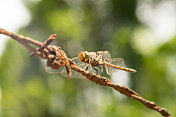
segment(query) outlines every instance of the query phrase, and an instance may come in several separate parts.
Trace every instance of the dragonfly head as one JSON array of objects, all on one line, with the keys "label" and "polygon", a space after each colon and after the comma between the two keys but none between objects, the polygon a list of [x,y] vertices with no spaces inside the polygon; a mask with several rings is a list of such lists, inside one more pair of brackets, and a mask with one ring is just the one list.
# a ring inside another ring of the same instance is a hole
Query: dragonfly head
[{"label": "dragonfly head", "polygon": [[81,51],[78,55],[78,56],[80,60],[80,61],[84,61],[85,57],[86,57],[85,52]]}]

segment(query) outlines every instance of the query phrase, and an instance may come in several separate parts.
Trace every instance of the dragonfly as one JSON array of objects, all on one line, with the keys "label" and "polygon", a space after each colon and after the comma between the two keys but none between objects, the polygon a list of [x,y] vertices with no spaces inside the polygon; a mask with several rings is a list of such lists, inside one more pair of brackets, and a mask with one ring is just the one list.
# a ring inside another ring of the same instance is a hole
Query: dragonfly
[{"label": "dragonfly", "polygon": [[[124,67],[124,60],[121,58],[111,58],[109,51],[99,51],[95,52],[81,51],[78,55],[78,57],[75,57],[71,59],[80,67],[84,69],[97,74],[101,74],[103,72],[103,68],[105,68],[106,73],[109,75],[110,75],[116,71],[119,70],[123,70],[123,71],[135,73],[136,71],[136,70],[129,68]],[[59,74],[61,74],[63,76],[67,76],[66,71],[64,68],[58,69],[60,70],[55,70],[48,68],[46,68],[46,71],[50,73]],[[72,70],[72,77],[75,78],[83,78],[84,76]]]}]

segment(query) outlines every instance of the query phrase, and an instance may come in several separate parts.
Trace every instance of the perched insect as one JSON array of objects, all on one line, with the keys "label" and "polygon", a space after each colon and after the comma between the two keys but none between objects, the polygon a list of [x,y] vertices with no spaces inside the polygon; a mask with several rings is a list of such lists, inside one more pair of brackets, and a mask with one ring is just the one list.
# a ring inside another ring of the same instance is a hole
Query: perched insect
[{"label": "perched insect", "polygon": [[134,72],[135,74],[136,70],[128,68],[123,67],[124,65],[124,60],[121,58],[111,58],[111,56],[109,52],[110,51],[103,51],[93,52],[83,51],[85,52],[81,52],[78,54],[79,60],[87,64],[87,65],[86,69],[87,71],[89,66],[96,70],[98,73],[97,67],[101,69],[103,68],[101,67],[105,67],[107,74],[109,75],[116,69],[123,70],[129,72]]},{"label": "perched insect", "polygon": [[[93,72],[97,74],[101,74],[103,71],[103,66],[105,69],[107,74],[110,75],[117,70],[121,70],[129,72],[131,72],[135,73],[136,71],[136,70],[124,67],[124,60],[121,58],[111,58],[109,51],[101,51],[93,52],[83,51],[78,54],[78,57],[75,57],[71,59],[80,67],[85,69],[86,70]],[[59,70],[54,70],[50,68],[46,67],[46,71],[50,73],[58,74],[58,73],[62,75],[63,76],[67,76],[66,71],[64,68],[60,68]],[[72,70],[72,78],[85,78],[82,75]]]}]

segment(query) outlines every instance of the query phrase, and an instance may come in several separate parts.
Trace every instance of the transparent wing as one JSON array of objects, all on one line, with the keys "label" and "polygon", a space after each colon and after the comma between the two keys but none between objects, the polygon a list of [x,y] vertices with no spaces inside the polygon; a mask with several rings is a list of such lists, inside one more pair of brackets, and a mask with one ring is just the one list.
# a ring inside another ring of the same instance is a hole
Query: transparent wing
[{"label": "transparent wing", "polygon": [[110,51],[97,51],[96,53],[101,55],[107,62],[111,63],[112,61],[111,56],[109,52]]},{"label": "transparent wing", "polygon": [[45,70],[47,73],[56,74],[61,74],[61,71],[64,69],[62,68],[58,69],[58,70],[50,68],[52,67],[47,67],[46,65]]},{"label": "transparent wing", "polygon": [[103,68],[101,67],[93,67],[89,66],[88,71],[89,71],[96,74],[100,75],[103,71]]},{"label": "transparent wing", "polygon": [[[68,74],[65,67],[62,67],[58,69],[59,70],[53,69],[51,68],[46,66],[45,69],[46,72],[48,73],[55,74],[59,74],[65,77],[68,77]],[[78,57],[75,57],[71,59],[82,68],[83,68],[87,65],[85,63],[81,62],[80,62]],[[72,78],[84,78],[84,76],[77,72],[73,70],[71,70],[72,74]]]},{"label": "transparent wing", "polygon": [[[71,70],[72,76],[71,78],[76,78],[85,79],[85,77],[81,74],[73,70]],[[66,69],[64,69],[63,71],[62,69],[61,75],[65,77],[69,77],[68,76]]]},{"label": "transparent wing", "polygon": [[[86,70],[87,65],[89,67],[88,68],[87,70],[96,74],[101,74],[103,72],[103,68],[99,67],[93,67],[89,66],[88,65],[88,64],[85,63],[80,61],[78,57],[75,57],[71,59],[80,67],[85,70]],[[73,72],[72,71],[73,77],[81,77],[82,79],[82,76],[85,78],[83,75],[79,75],[81,74],[72,70]]]},{"label": "transparent wing", "polygon": [[[46,67],[45,70],[47,73],[56,74],[58,74],[65,77],[68,77],[68,74],[65,67],[60,68],[57,70],[53,69],[49,67]],[[71,70],[72,76],[71,78],[82,78],[80,79],[85,78],[84,76],[77,72],[73,70]]]},{"label": "transparent wing", "polygon": [[44,69],[45,67],[45,72],[53,74],[60,74],[62,70],[62,68],[57,70],[55,68],[55,70],[50,67],[47,66],[47,60],[43,59],[41,59],[41,64],[43,67]]},{"label": "transparent wing", "polygon": [[[78,57],[74,57],[73,59],[72,57],[73,62],[74,62],[80,67],[83,69],[86,69],[84,68],[88,65],[85,63],[80,61]],[[72,78],[78,78],[85,79],[85,77],[79,73],[73,70],[71,70],[72,74]],[[64,69],[61,73],[62,76],[67,77],[68,77],[66,69]]]},{"label": "transparent wing", "polygon": [[113,61],[111,63],[118,66],[123,67],[124,67],[124,60],[121,58],[112,58],[111,60]]},{"label": "transparent wing", "polygon": [[[112,58],[111,60],[111,64],[122,67],[124,66],[124,60],[121,58]],[[114,72],[120,69],[111,68],[113,67],[107,66],[105,64],[105,69],[107,74],[110,75]]]},{"label": "transparent wing", "polygon": [[[68,74],[65,67],[60,68],[57,70],[53,69],[49,67],[47,67],[45,68],[46,72],[53,74],[58,74],[65,77],[68,77]],[[70,78],[86,78],[84,76],[79,73],[75,72],[77,71],[71,70],[72,74],[72,77]]]},{"label": "transparent wing", "polygon": [[71,59],[73,60],[71,61],[73,61],[78,65],[80,65],[84,63],[80,61],[79,58],[80,57],[75,57]]},{"label": "transparent wing", "polygon": [[73,59],[72,57],[73,62],[74,62],[80,67],[84,69],[85,69],[88,64],[84,63],[85,62],[80,61],[78,57],[74,57]]}]

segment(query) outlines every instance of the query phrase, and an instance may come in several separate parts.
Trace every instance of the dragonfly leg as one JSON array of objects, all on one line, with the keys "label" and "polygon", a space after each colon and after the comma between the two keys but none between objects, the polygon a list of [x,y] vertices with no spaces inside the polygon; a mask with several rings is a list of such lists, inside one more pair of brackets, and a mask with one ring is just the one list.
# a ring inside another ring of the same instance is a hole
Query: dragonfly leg
[{"label": "dragonfly leg", "polygon": [[98,70],[94,67],[92,67],[97,73],[98,75]]},{"label": "dragonfly leg", "polygon": [[91,64],[88,64],[85,68],[86,72],[88,69],[90,65],[90,70],[92,68]]},{"label": "dragonfly leg", "polygon": [[86,72],[88,70],[89,66],[92,68],[91,64],[88,64],[85,68]]},{"label": "dragonfly leg", "polygon": [[86,66],[86,72],[88,70],[89,64]]}]

